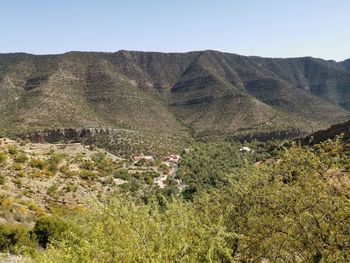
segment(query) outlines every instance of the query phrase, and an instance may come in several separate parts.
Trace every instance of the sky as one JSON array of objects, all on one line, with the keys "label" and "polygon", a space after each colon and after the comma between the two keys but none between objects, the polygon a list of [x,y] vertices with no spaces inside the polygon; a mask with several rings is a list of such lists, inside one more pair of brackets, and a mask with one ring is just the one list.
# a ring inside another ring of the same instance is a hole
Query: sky
[{"label": "sky", "polygon": [[216,50],[244,55],[254,55],[268,57],[292,57],[311,56],[340,61],[350,57],[350,0],[344,0],[113,0],[0,0],[0,53],[17,52],[24,52],[36,54],[54,54],[72,51],[99,51],[114,52],[122,49],[131,50],[169,52],[183,52],[197,50]]}]

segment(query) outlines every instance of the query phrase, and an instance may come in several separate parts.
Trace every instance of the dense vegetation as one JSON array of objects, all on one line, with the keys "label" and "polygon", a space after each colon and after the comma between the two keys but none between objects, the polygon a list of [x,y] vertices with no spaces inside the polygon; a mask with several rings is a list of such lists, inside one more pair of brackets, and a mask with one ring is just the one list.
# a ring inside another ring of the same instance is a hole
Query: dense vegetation
[{"label": "dense vegetation", "polygon": [[[179,171],[183,179],[197,187],[190,200],[178,192],[160,202],[159,192],[149,193],[147,200],[134,195],[120,194],[95,202],[89,210],[80,212],[75,216],[66,217],[62,223],[55,220],[38,221],[34,231],[41,240],[50,243],[45,251],[34,253],[36,262],[350,262],[350,218],[349,153],[345,149],[345,144],[338,139],[327,141],[308,149],[295,144],[282,150],[270,152],[271,160],[255,163],[257,156],[235,154],[230,145],[201,145],[184,155],[185,161]],[[211,173],[218,175],[218,181],[207,180]],[[227,154],[227,158],[222,161],[212,157]],[[187,172],[199,180],[186,179]]]}]

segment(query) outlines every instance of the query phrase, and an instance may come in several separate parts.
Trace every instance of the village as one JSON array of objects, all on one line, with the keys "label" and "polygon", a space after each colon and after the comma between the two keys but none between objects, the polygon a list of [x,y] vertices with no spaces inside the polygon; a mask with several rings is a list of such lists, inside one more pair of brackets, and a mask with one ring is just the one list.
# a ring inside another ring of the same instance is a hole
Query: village
[{"label": "village", "polygon": [[[159,173],[161,175],[158,177],[154,178],[153,183],[154,186],[158,186],[160,188],[165,188],[167,184],[167,180],[170,178],[174,179],[180,187],[181,183],[180,179],[176,178],[176,173],[178,169],[178,165],[180,160],[180,155],[176,154],[172,154],[164,158],[159,167],[161,167],[166,168],[161,170],[156,166],[151,166],[150,168]],[[153,163],[155,160],[153,156],[140,154],[141,155],[137,155],[133,156],[133,164],[130,168],[132,173],[138,170],[139,168],[138,164],[141,162],[148,163]]]},{"label": "village", "polygon": [[[177,177],[177,173],[181,156],[178,154],[172,154],[165,157],[159,166],[152,166],[148,167],[161,175],[158,177],[154,178],[153,182],[153,186],[157,186],[162,189],[166,187],[168,179],[172,179],[176,182],[178,186],[180,191],[186,187],[186,185],[183,185],[181,179]],[[133,155],[133,165],[129,169],[129,173],[134,173],[140,170],[140,163],[150,164],[154,163],[155,159],[152,155],[147,155],[142,154],[138,155]],[[239,148],[239,152],[242,154],[254,153],[254,150],[247,146],[243,146]],[[186,153],[190,152],[192,150],[189,148],[185,148],[183,152]],[[167,167],[169,169],[160,170],[159,167]]]}]

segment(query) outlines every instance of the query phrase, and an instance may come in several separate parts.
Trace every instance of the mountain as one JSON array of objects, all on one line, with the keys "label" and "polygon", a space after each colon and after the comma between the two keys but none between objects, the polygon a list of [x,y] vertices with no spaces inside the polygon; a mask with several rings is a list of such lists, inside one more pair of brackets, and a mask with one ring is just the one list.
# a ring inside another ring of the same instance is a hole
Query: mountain
[{"label": "mountain", "polygon": [[342,62],[341,63],[342,66],[348,71],[350,71],[350,59],[348,59]]},{"label": "mountain", "polygon": [[305,144],[310,144],[308,143],[314,144],[319,143],[328,139],[333,139],[337,136],[341,135],[343,140],[345,141],[349,141],[350,139],[350,121],[333,125],[327,129],[318,131],[308,136],[301,141]]},{"label": "mountain", "polygon": [[284,131],[297,128],[303,131],[309,131],[330,125],[350,118],[350,80],[349,63],[345,61],[340,63],[310,57],[281,59],[243,56],[209,50],[184,53],[164,53],[127,51],[123,50],[113,53],[87,52],[71,52],[60,55],[33,55],[22,53],[0,54],[0,128],[4,133],[32,131],[40,129],[69,128],[112,128],[142,131],[146,133],[187,136],[191,135],[256,133],[274,131]]}]

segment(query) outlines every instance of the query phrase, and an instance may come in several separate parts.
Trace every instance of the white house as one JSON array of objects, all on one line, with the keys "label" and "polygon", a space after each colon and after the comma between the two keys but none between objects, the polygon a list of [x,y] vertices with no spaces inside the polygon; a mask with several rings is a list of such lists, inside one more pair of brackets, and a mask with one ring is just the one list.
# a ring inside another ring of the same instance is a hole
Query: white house
[{"label": "white house", "polygon": [[250,147],[244,146],[242,147],[241,147],[239,151],[242,153],[251,152],[252,152],[252,149]]}]

